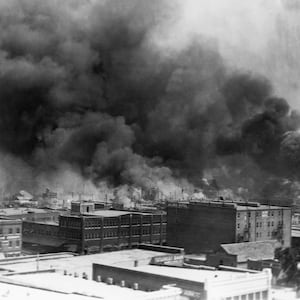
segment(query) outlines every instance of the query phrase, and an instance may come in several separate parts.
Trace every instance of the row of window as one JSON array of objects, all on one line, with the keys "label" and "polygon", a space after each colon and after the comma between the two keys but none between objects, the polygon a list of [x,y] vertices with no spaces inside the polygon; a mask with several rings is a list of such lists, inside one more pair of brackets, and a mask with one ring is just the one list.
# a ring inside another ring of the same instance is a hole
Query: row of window
[{"label": "row of window", "polygon": [[[118,230],[116,229],[114,230],[112,230],[104,231],[103,236],[104,238],[109,237],[118,237]],[[88,239],[101,238],[101,232],[94,232],[92,233],[87,233],[85,234],[85,238]],[[131,235],[136,236],[134,235],[139,235],[141,234],[140,229],[140,227],[138,227],[132,229]],[[130,234],[129,230],[120,230],[120,237],[126,237],[130,235]],[[142,234],[144,235],[148,235],[151,233],[150,231],[150,227],[143,227],[142,230]],[[152,229],[152,234],[160,234],[160,227],[153,227]],[[162,230],[163,234],[164,232],[165,234],[166,228],[163,227]]]},{"label": "row of window", "polygon": [[[266,213],[266,211],[256,211],[255,214],[256,217],[262,216],[263,213]],[[267,214],[269,216],[274,216],[276,212],[277,211],[272,210],[270,211],[268,211]],[[278,216],[281,216],[282,215],[282,211],[280,210],[278,210],[277,213]],[[253,215],[252,214],[251,212],[248,212],[248,216],[249,218]],[[239,211],[237,214],[238,219],[239,217],[240,219],[241,214]]]},{"label": "row of window", "polygon": [[[269,221],[268,220],[267,225],[269,228],[270,226],[273,227],[274,225],[274,221]],[[257,227],[262,227],[262,222],[256,222],[256,227],[259,228]],[[283,225],[283,222],[282,221],[278,221],[278,225],[277,223],[278,226]],[[240,228],[240,223],[237,223],[237,228]],[[251,223],[248,223],[248,227],[250,228],[251,227]]]},{"label": "row of window", "polygon": [[[8,228],[8,230],[7,234],[9,234],[20,233],[20,229],[21,231],[20,227],[16,227],[14,228]],[[4,232],[3,228],[0,228],[0,235],[4,234]]]},{"label": "row of window", "polygon": [[[8,247],[10,247],[10,248],[14,246],[17,247],[19,247],[21,243],[20,244],[20,240],[13,241],[11,240],[9,241],[8,242]],[[2,245],[0,242],[0,249],[2,249]]]},{"label": "row of window", "polygon": [[263,291],[261,292],[251,293],[246,295],[236,296],[229,297],[223,298],[221,299],[224,300],[267,300],[268,298],[268,293],[267,291]]}]

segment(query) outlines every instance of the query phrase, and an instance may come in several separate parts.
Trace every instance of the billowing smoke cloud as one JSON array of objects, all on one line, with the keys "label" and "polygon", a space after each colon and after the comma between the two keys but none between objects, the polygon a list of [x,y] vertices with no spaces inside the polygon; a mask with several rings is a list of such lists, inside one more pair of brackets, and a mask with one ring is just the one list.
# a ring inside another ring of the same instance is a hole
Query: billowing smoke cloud
[{"label": "billowing smoke cloud", "polygon": [[[167,129],[163,132],[155,132],[155,123],[162,113],[168,117],[172,109],[178,111],[172,120],[176,122],[179,112],[180,106],[185,100],[194,101],[196,94],[197,84],[209,79],[214,84],[214,79],[197,78],[203,65],[202,76],[208,77],[204,72],[208,70],[206,57],[210,59],[212,63],[218,65],[218,55],[191,45],[187,53],[171,55],[167,58],[153,45],[154,35],[168,23],[172,21],[168,14],[175,15],[176,11],[169,1],[155,1],[150,4],[146,1],[68,1],[63,4],[56,2],[47,1],[42,4],[37,1],[15,1],[9,3],[1,2],[0,63],[0,113],[1,151],[21,161],[23,169],[30,170],[27,186],[41,185],[39,178],[47,178],[50,183],[55,175],[64,174],[65,169],[81,174],[85,180],[92,181],[97,186],[104,181],[109,185],[134,184],[140,186],[166,186],[171,190],[186,182],[182,177],[180,161],[188,161],[187,151],[178,147],[176,161],[178,176],[169,168],[173,166],[173,157],[168,158],[164,150],[160,150],[159,134],[168,135]],[[197,111],[188,122],[193,123],[182,130],[183,136],[191,125],[196,127]],[[194,90],[191,95],[179,99],[190,87]],[[177,139],[170,147],[176,156]],[[171,106],[167,103],[173,99],[167,94],[178,95]],[[222,64],[210,73],[215,77]],[[189,143],[197,136],[196,132],[188,138]],[[186,116],[191,109],[187,103]],[[182,120],[183,124],[188,123],[183,115]],[[189,80],[182,78],[189,73]],[[202,90],[208,89],[205,85]]]},{"label": "billowing smoke cloud", "polygon": [[[226,177],[254,174],[257,179],[264,172],[286,176],[281,167],[295,155],[289,132],[297,130],[300,117],[295,111],[291,113],[288,103],[283,99],[275,96],[270,83],[264,76],[246,72],[236,71],[218,39],[219,35],[208,28],[193,33],[187,25],[181,1],[114,0],[84,1],[78,0],[58,1],[14,0],[9,2],[0,0],[0,126],[1,174],[8,174],[3,189],[15,189],[17,185],[38,189],[48,184],[55,187],[59,183],[73,189],[86,185],[95,190],[105,187],[118,186],[158,187],[165,193],[191,188],[192,184],[200,184],[203,171],[214,170]],[[12,185],[11,181],[20,182],[26,175],[27,181]]]}]

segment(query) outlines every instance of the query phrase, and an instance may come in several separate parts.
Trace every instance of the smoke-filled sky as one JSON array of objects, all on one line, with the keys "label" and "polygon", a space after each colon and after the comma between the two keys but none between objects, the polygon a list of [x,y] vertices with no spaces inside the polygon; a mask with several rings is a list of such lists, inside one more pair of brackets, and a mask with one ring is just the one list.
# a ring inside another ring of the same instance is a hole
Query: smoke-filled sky
[{"label": "smoke-filled sky", "polygon": [[190,0],[186,1],[156,0],[76,0],[58,1],[16,0],[8,1],[0,0],[0,177],[3,192],[24,188],[35,191],[50,187],[64,186],[68,190],[80,190],[83,186],[96,190],[104,186],[134,185],[140,187],[158,187],[166,193],[200,185],[202,176],[214,176],[224,185],[254,188],[266,175],[286,178],[298,178],[296,165],[300,162],[299,112],[295,111],[298,107],[300,69],[299,48],[300,19],[296,0],[284,4],[279,1],[240,1],[236,0],[220,1]]}]

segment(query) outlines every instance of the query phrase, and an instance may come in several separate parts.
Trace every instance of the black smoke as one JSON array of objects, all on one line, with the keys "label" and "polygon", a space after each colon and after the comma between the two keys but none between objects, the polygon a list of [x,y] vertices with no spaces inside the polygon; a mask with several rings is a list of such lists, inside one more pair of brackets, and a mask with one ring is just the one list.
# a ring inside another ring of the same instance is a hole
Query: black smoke
[{"label": "black smoke", "polygon": [[[156,43],[156,37],[168,27],[169,31],[179,11],[173,1],[120,0],[102,1],[68,1],[56,5],[52,1],[16,0],[0,4],[0,152],[18,162],[15,166],[2,163],[6,172],[10,173],[21,165],[29,170],[28,181],[38,186],[40,176],[54,176],[66,168],[99,186],[103,181],[113,186],[123,185],[152,186],[163,184],[179,186],[184,178],[197,185],[201,180],[204,171],[212,168],[240,170],[243,163],[242,153],[252,158],[262,169],[279,174],[285,161],[294,155],[282,155],[291,142],[282,143],[286,136],[286,132],[297,130],[300,116],[291,112],[285,100],[274,96],[269,81],[257,75],[236,73],[229,69],[219,53],[215,41],[200,37],[192,38],[184,49],[178,50],[160,47]],[[222,159],[228,154],[239,157],[237,161]]]}]

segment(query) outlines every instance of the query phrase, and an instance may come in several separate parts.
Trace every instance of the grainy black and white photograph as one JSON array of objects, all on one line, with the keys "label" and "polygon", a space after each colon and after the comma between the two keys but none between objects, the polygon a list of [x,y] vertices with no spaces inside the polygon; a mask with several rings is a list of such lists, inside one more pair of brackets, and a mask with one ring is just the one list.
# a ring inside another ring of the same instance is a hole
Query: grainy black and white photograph
[{"label": "grainy black and white photograph", "polygon": [[300,0],[0,0],[0,299],[57,300],[286,300],[300,299]]}]

